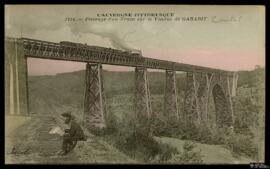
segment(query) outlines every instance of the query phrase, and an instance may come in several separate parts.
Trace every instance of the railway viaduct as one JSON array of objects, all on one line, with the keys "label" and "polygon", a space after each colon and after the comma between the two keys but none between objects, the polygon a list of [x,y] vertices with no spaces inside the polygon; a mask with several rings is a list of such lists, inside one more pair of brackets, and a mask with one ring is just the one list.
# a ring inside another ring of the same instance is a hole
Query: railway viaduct
[{"label": "railway viaduct", "polygon": [[184,120],[193,121],[197,123],[207,122],[208,118],[208,108],[210,95],[214,97],[217,124],[230,127],[233,126],[234,117],[232,103],[232,97],[236,95],[237,79],[237,74],[233,72],[210,68],[168,61],[149,58],[136,54],[109,48],[85,45],[74,43],[71,45],[63,45],[61,42],[57,43],[25,38],[5,38],[5,113],[17,115],[27,115],[29,107],[28,100],[27,61],[27,57],[50,59],[84,62],[86,63],[85,87],[84,114],[84,119],[89,128],[102,128],[106,127],[106,102],[103,85],[104,81],[102,75],[102,64],[129,66],[135,68],[135,111],[136,119],[140,119],[143,123],[150,118],[153,114],[151,106],[148,75],[147,74],[147,69],[161,69],[166,71],[166,80],[164,100],[164,111],[168,117],[179,119],[179,106],[177,97],[176,71],[181,71],[186,72],[186,83],[184,103]]}]

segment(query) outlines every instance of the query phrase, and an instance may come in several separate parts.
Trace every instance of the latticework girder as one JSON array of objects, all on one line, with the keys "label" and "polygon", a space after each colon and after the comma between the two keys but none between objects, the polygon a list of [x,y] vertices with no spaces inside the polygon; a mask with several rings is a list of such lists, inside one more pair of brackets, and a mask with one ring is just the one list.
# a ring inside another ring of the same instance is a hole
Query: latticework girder
[{"label": "latticework girder", "polygon": [[175,75],[176,75],[175,71],[167,70],[166,73],[166,80],[164,102],[164,115],[169,118],[176,119],[174,118],[179,119],[179,112],[178,101],[177,94],[176,79]]},{"label": "latticework girder", "polygon": [[102,68],[101,64],[92,64],[88,63],[86,64],[85,85],[85,97],[84,112],[84,116],[85,124],[90,128],[102,128],[106,127],[105,121],[106,107],[105,102],[103,85]]},{"label": "latticework girder", "polygon": [[150,96],[149,85],[147,73],[147,69],[143,67],[136,67],[135,70],[135,113],[136,120],[138,124],[138,126],[142,126],[143,127],[147,125],[149,120],[150,119],[152,114],[152,110]]},{"label": "latticework girder", "polygon": [[65,60],[86,62],[107,64],[120,65],[131,66],[135,67],[142,66],[146,68],[172,70],[183,71],[202,72],[206,72],[210,73],[214,72],[226,76],[232,76],[233,74],[232,72],[216,69],[199,66],[180,63],[163,60],[156,59],[144,57],[141,54],[124,51],[96,46],[92,46],[84,44],[69,42],[63,42],[57,43],[38,40],[25,38],[19,39],[23,42],[24,50],[26,56],[32,57]]}]

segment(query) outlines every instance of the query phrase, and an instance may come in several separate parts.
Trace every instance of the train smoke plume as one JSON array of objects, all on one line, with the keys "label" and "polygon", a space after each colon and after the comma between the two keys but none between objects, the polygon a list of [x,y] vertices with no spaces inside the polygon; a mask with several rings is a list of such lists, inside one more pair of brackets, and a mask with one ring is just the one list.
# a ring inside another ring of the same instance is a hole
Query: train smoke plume
[{"label": "train smoke plume", "polygon": [[109,39],[111,43],[111,45],[117,49],[133,52],[142,54],[141,53],[141,51],[132,47],[123,39],[120,36],[118,31],[116,31],[114,27],[110,25],[88,25],[76,24],[72,24],[74,25],[69,25],[73,34],[77,35],[81,33],[91,33],[100,36],[100,37]]}]

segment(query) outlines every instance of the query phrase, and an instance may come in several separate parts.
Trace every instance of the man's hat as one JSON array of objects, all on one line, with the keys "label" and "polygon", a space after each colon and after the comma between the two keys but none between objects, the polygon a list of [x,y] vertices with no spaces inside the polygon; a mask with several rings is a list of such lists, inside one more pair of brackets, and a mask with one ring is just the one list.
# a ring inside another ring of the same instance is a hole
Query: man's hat
[{"label": "man's hat", "polygon": [[62,113],[61,116],[68,118],[72,118],[72,116],[70,112],[64,112],[66,113]]}]

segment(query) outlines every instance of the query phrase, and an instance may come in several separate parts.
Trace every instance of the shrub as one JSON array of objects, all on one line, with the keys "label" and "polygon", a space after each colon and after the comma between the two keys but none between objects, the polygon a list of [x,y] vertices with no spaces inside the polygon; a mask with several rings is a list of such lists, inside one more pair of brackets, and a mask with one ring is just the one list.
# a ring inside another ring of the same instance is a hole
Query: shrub
[{"label": "shrub", "polygon": [[88,130],[88,131],[97,136],[101,136],[105,134],[106,132],[106,128],[91,128],[86,126]]},{"label": "shrub", "polygon": [[157,117],[151,119],[152,124],[151,125],[153,135],[158,136],[164,136],[168,135],[167,131],[166,130],[167,127],[165,126],[167,125],[165,119],[164,121],[161,117],[157,116]]},{"label": "shrub", "polygon": [[157,116],[151,120],[151,128],[154,135],[159,136],[174,137],[178,135],[179,133],[177,132],[182,130],[179,130],[179,123],[173,120],[166,119],[165,117],[161,116]]},{"label": "shrub", "polygon": [[[149,123],[139,127],[135,120],[130,116],[124,116],[122,121],[116,122],[113,115],[108,117],[108,128],[112,128],[107,130],[107,134],[110,134],[109,138],[111,142],[113,142],[114,146],[132,158],[134,158],[139,161],[148,162],[161,162],[166,161],[172,157],[172,154],[177,153],[177,149],[170,146],[166,144],[160,143],[152,137],[153,133],[151,134],[144,128],[148,128],[154,124]],[[114,132],[109,132],[111,130]]]},{"label": "shrub", "polygon": [[159,146],[160,150],[159,153],[158,157],[159,155],[159,162],[166,162],[170,160],[174,155],[179,153],[177,149],[178,148],[173,147],[168,144],[164,144],[160,143]]},{"label": "shrub", "polygon": [[200,141],[202,143],[209,143],[207,144],[213,143],[213,137],[211,137],[212,134],[209,127],[206,125],[202,125],[196,128],[198,130],[197,132],[197,136],[195,140],[198,141]]},{"label": "shrub", "polygon": [[180,123],[179,127],[179,131],[180,131],[178,136],[180,139],[189,140],[199,140],[197,139],[198,135],[198,130],[195,124],[190,122],[182,122],[184,123]]},{"label": "shrub", "polygon": [[237,134],[230,136],[227,140],[226,144],[229,149],[236,155],[244,155],[252,158],[255,159],[258,157],[258,149],[252,137],[246,135],[240,134]]},{"label": "shrub", "polygon": [[140,160],[146,162],[152,161],[153,162],[159,162],[166,161],[172,157],[172,154],[177,153],[177,150],[169,145],[160,143],[157,141],[151,136],[139,130],[133,130],[129,132],[119,132],[117,136],[115,137],[117,140],[114,145],[126,154],[138,160]]},{"label": "shrub", "polygon": [[119,127],[118,125],[119,123],[116,116],[112,113],[110,113],[108,112],[106,116],[106,125],[107,125],[105,130],[105,134],[112,134],[116,132],[117,132],[117,131]]},{"label": "shrub", "polygon": [[177,154],[173,155],[171,159],[167,161],[168,163],[181,164],[199,164],[203,163],[201,152],[201,150],[197,151],[193,150],[197,147],[196,146],[194,143],[186,141],[183,146],[183,152],[181,152]]},{"label": "shrub", "polygon": [[224,129],[222,128],[217,128],[215,129],[210,129],[210,131],[211,135],[210,133],[211,140],[207,143],[212,144],[226,144],[226,141],[228,137],[225,133],[226,133]]}]

